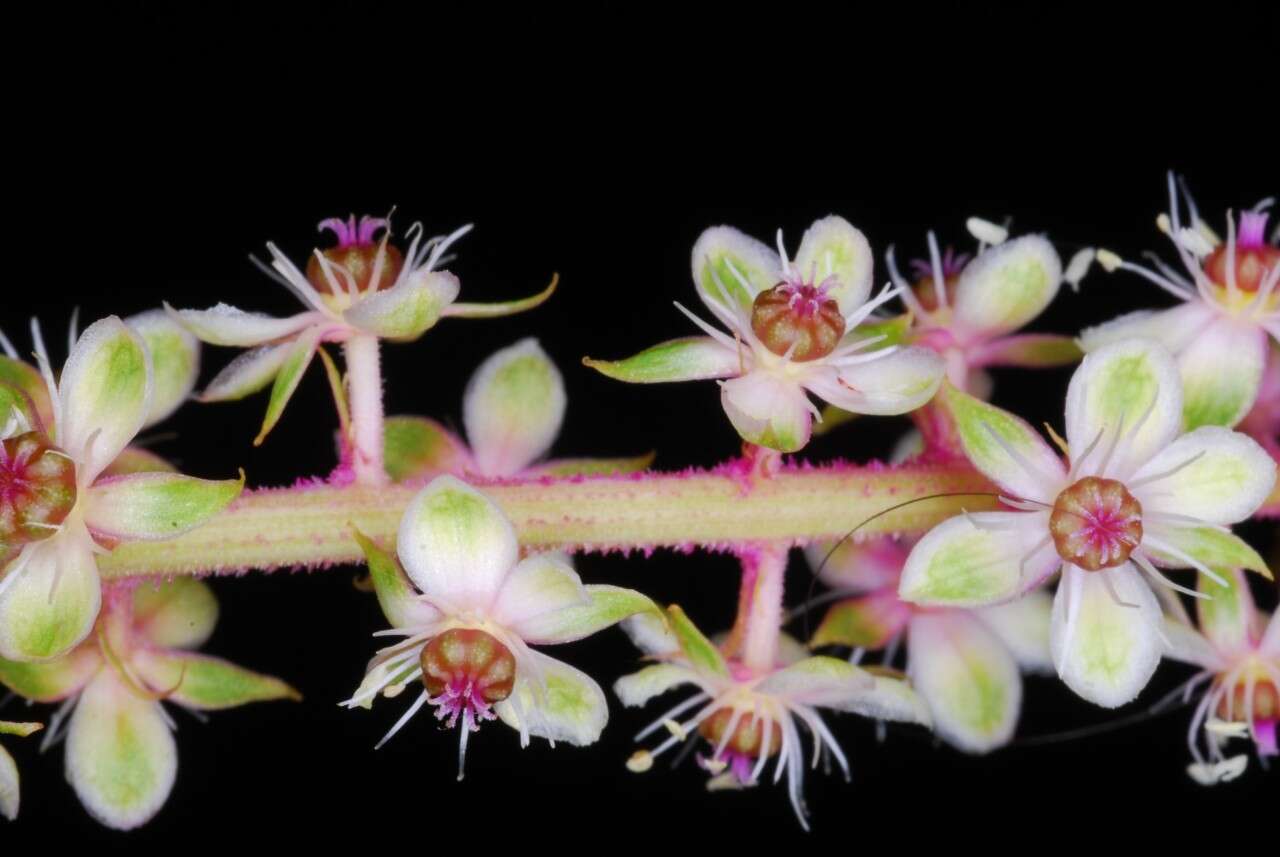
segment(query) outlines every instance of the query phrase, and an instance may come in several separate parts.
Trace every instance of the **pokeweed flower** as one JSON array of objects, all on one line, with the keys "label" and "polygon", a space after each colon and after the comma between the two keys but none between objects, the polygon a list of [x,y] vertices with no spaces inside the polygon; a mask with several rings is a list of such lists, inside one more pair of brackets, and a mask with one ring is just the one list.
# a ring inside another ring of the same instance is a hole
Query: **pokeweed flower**
[{"label": "pokeweed flower", "polygon": [[[1242,421],[1238,424],[1237,428],[1254,438],[1276,461],[1280,463],[1280,343],[1273,343],[1269,350],[1269,355],[1259,387],[1259,391],[1252,408]],[[1265,505],[1258,511],[1258,516],[1280,517],[1280,498],[1274,492]]]},{"label": "pokeweed flower", "polygon": [[1280,617],[1280,612],[1269,617],[1255,606],[1245,575],[1237,569],[1221,573],[1228,583],[1225,588],[1201,574],[1198,581],[1199,592],[1213,597],[1197,601],[1199,624],[1198,632],[1180,608],[1165,620],[1165,633],[1168,656],[1203,668],[1187,685],[1187,694],[1203,687],[1203,694],[1193,713],[1187,741],[1194,761],[1187,771],[1200,784],[1210,785],[1238,777],[1247,766],[1247,755],[1226,757],[1223,748],[1231,739],[1251,739],[1260,758],[1280,755],[1277,743],[1277,723],[1280,719]]},{"label": "pokeweed flower", "polygon": [[[0,815],[11,821],[17,817],[20,804],[19,776],[16,764],[4,747],[0,745]],[[14,735],[25,737],[41,729],[41,723],[0,721],[0,735]]]},{"label": "pokeweed flower", "polygon": [[41,664],[0,659],[0,683],[29,701],[62,704],[51,719],[42,750],[65,738],[65,773],[82,804],[97,821],[111,828],[131,829],[146,823],[162,808],[172,788],[178,767],[172,722],[162,702],[197,712],[225,709],[257,701],[301,698],[284,682],[193,651],[209,638],[217,621],[218,605],[206,583],[190,578],[178,578],[166,584],[116,584],[111,587],[94,636],[62,658]]},{"label": "pokeweed flower", "polygon": [[852,413],[888,415],[907,413],[926,403],[935,394],[943,374],[943,361],[929,349],[889,343],[891,333],[878,329],[872,314],[899,293],[888,287],[870,301],[873,258],[864,235],[841,217],[831,216],[815,222],[805,233],[794,261],[787,258],[779,231],[777,251],[729,226],[706,230],[692,249],[693,276],[700,299],[729,333],[717,329],[676,303],[706,335],[668,341],[621,361],[583,360],[607,376],[634,383],[719,379],[723,409],[742,438],[748,442],[786,452],[800,450],[810,439],[813,417],[821,417],[808,393]]},{"label": "pokeweed flower", "polygon": [[1159,567],[1192,567],[1221,581],[1211,567],[1240,566],[1271,576],[1262,558],[1226,527],[1248,518],[1268,495],[1276,479],[1276,465],[1253,439],[1222,427],[1206,426],[1181,435],[1182,396],[1176,364],[1166,348],[1151,340],[1132,340],[1103,347],[1087,355],[1070,382],[1066,404],[1066,441],[1060,441],[1069,466],[1022,419],[948,387],[940,395],[971,463],[997,485],[1012,510],[959,515],[935,527],[911,549],[898,589],[903,599],[924,606],[976,607],[1008,600],[1035,588],[1060,568],[1064,571],[1052,605],[1051,646],[1057,673],[1077,694],[1099,705],[1114,707],[1133,699],[1153,674],[1161,655],[1160,607],[1146,579],[1189,592],[1165,577]]},{"label": "pokeweed flower", "polygon": [[[399,342],[414,341],[444,317],[483,318],[512,314],[536,307],[549,298],[556,286],[555,280],[542,293],[520,300],[488,304],[458,302],[459,278],[438,268],[452,244],[472,229],[469,224],[448,235],[423,239],[423,227],[417,222],[408,231],[410,245],[404,253],[390,243],[390,222],[387,218],[363,217],[357,222],[353,215],[345,222],[335,217],[321,222],[317,229],[335,234],[336,247],[314,250],[303,272],[269,241],[270,267],[258,266],[297,297],[306,309],[285,319],[249,312],[221,303],[207,310],[172,310],[176,318],[205,343],[250,349],[221,371],[198,397],[204,402],[238,400],[272,384],[267,410],[256,444],[260,444],[278,421],[321,344],[384,339]],[[367,395],[380,397],[381,388],[362,391]]]},{"label": "pokeweed flower", "polygon": [[959,254],[949,247],[941,253],[934,232],[928,232],[929,260],[912,260],[913,282],[899,272],[892,245],[886,253],[886,262],[903,301],[911,313],[911,328],[906,341],[929,347],[945,359],[948,380],[959,389],[984,398],[991,384],[983,369],[994,366],[1049,367],[1075,362],[1082,354],[1072,337],[1049,334],[1015,334],[1038,317],[1056,297],[1064,276],[1061,262],[1051,243],[1041,235],[1030,235],[1008,240],[1005,229],[972,217],[968,228],[979,241],[977,255]]},{"label": "pokeweed flower", "polygon": [[908,677],[929,708],[936,733],[957,749],[972,753],[985,753],[1009,743],[1016,729],[1021,708],[1023,686],[1020,670],[1039,673],[1053,670],[1049,646],[1051,599],[1042,591],[1034,591],[1012,601],[979,608],[921,608],[900,599],[897,585],[908,554],[908,544],[885,536],[860,543],[845,540],[832,551],[827,545],[813,544],[806,553],[822,580],[838,592],[850,595],[831,606],[809,641],[809,647],[848,646],[858,661],[866,651],[885,651],[885,665],[891,665],[898,647],[905,638]]},{"label": "pokeweed flower", "polygon": [[[712,775],[708,789],[752,787],[759,782],[770,760],[774,758],[773,783],[786,776],[789,800],[800,824],[809,829],[802,789],[805,755],[798,726],[803,724],[813,741],[812,768],[828,753],[849,777],[848,760],[817,709],[856,713],[876,719],[931,724],[927,708],[905,681],[867,671],[840,659],[808,655],[798,643],[784,636],[780,641],[777,662],[772,669],[754,669],[726,653],[698,629],[678,606],[668,608],[668,622],[664,625],[651,614],[639,614],[624,625],[640,649],[659,662],[618,680],[613,687],[624,705],[636,707],[679,686],[693,685],[698,691],[662,715],[636,736],[637,742],[664,728],[670,735],[652,750],[637,751],[627,763],[629,769],[637,773],[649,770],[657,756],[691,739],[705,741],[708,752],[699,757],[700,764]],[[681,722],[676,719],[692,709],[694,713]]]},{"label": "pokeweed flower", "polygon": [[1234,426],[1248,413],[1257,396],[1267,356],[1268,338],[1280,341],[1280,247],[1265,237],[1269,198],[1235,218],[1228,213],[1225,243],[1202,220],[1188,193],[1189,225],[1182,221],[1175,178],[1171,172],[1168,179],[1169,212],[1158,219],[1159,228],[1170,238],[1186,272],[1185,276],[1154,256],[1155,271],[1127,262],[1108,250],[1098,250],[1097,259],[1107,271],[1126,270],[1138,273],[1182,301],[1172,309],[1136,311],[1082,332],[1081,342],[1086,352],[1130,337],[1147,337],[1161,342],[1176,356],[1184,390],[1184,420],[1188,430],[1202,425]]},{"label": "pokeweed flower", "polygon": [[[0,579],[0,656],[14,660],[49,660],[68,652],[90,633],[102,602],[95,554],[126,540],[170,538],[197,526],[229,504],[240,492],[244,480],[207,481],[170,472],[136,472],[147,468],[135,461],[115,475],[110,469],[139,430],[169,407],[156,407],[157,386],[152,357],[143,334],[114,316],[94,323],[77,339],[57,381],[38,335],[36,344],[42,384],[4,385],[11,410],[0,449],[0,537],[9,556]],[[19,377],[23,365],[11,360],[6,366]],[[176,388],[165,382],[166,398]]]},{"label": "pokeweed flower", "polygon": [[522,747],[534,736],[585,746],[598,740],[608,718],[607,705],[601,688],[586,674],[530,647],[579,640],[638,612],[657,610],[649,599],[633,590],[601,585],[584,586],[577,574],[555,555],[531,555],[520,561],[515,531],[500,510],[485,495],[450,475],[439,476],[414,496],[401,522],[397,540],[398,561],[358,533],[381,607],[400,642],[379,652],[347,707],[369,707],[378,694],[396,696],[413,681],[424,685],[413,703],[377,746],[387,743],[424,705],[434,706],[437,719],[460,731],[459,774],[461,780],[469,735],[487,720],[499,719],[520,733]]},{"label": "pokeweed flower", "polygon": [[463,420],[470,445],[433,419],[414,416],[391,417],[386,421],[384,463],[389,477],[398,482],[446,473],[465,474],[491,479],[521,476],[557,476],[622,473],[645,469],[652,460],[652,455],[623,458],[574,458],[540,461],[554,443],[563,421],[567,400],[562,374],[536,340],[528,337],[491,355],[474,371],[464,393]]}]

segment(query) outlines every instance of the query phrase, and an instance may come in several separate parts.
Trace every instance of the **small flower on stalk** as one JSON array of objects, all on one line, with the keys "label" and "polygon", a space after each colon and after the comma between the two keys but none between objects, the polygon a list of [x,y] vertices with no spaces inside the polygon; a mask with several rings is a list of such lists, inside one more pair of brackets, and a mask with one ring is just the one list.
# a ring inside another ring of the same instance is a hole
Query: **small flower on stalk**
[{"label": "small flower on stalk", "polygon": [[1225,588],[1201,574],[1197,585],[1200,592],[1213,598],[1197,601],[1199,624],[1198,632],[1179,606],[1164,624],[1168,656],[1204,669],[1186,684],[1187,696],[1202,687],[1204,692],[1193,714],[1188,740],[1194,762],[1187,768],[1191,776],[1205,786],[1239,777],[1247,765],[1247,756],[1226,757],[1222,748],[1233,739],[1252,739],[1257,755],[1264,760],[1278,756],[1277,726],[1280,721],[1280,611],[1269,617],[1255,606],[1245,575],[1237,569],[1221,572],[1229,584]]},{"label": "small flower on stalk", "polygon": [[[813,743],[812,768],[829,754],[849,777],[847,758],[817,710],[823,708],[887,720],[930,725],[928,710],[906,682],[871,673],[837,658],[807,655],[802,646],[784,637],[779,648],[779,661],[772,670],[753,670],[738,660],[726,657],[721,648],[702,634],[678,606],[671,606],[666,625],[650,614],[639,615],[623,625],[645,654],[661,661],[615,682],[614,690],[625,705],[638,707],[676,687],[692,685],[699,691],[662,715],[637,735],[639,741],[664,728],[670,735],[652,750],[637,751],[626,764],[634,773],[649,771],[656,757],[689,740],[704,742],[707,750],[698,761],[712,776],[708,789],[752,787],[759,782],[770,760],[774,760],[773,783],[786,776],[789,800],[801,825],[809,829],[802,788],[805,754],[798,725],[806,727]],[[677,719],[693,709],[694,713],[682,722]]]},{"label": "small flower on stalk", "polygon": [[1204,425],[1235,426],[1249,411],[1257,397],[1270,340],[1280,341],[1280,248],[1265,236],[1271,198],[1234,218],[1229,212],[1225,242],[1201,219],[1193,201],[1186,195],[1190,223],[1182,222],[1175,177],[1171,172],[1168,181],[1170,211],[1157,220],[1159,228],[1170,238],[1185,270],[1185,275],[1153,256],[1156,272],[1128,262],[1109,251],[1099,250],[1096,258],[1107,271],[1128,270],[1143,276],[1183,302],[1171,309],[1137,311],[1084,331],[1080,341],[1087,352],[1126,338],[1145,337],[1162,342],[1176,358],[1184,389],[1183,416],[1187,430]]},{"label": "small flower on stalk", "polygon": [[957,254],[949,246],[943,254],[932,231],[928,235],[930,260],[913,260],[911,266],[915,279],[911,282],[899,272],[891,246],[885,256],[893,280],[913,318],[905,341],[931,348],[945,359],[948,379],[957,389],[985,398],[991,382],[982,370],[990,366],[1050,367],[1071,363],[1081,358],[1080,350],[1071,337],[1048,334],[1018,334],[1014,333],[1036,319],[1056,297],[1063,278],[1062,264],[1052,245],[1042,236],[1030,235],[1008,240],[1004,229],[975,218],[969,221],[970,230],[979,241],[977,255]]},{"label": "small flower on stalk", "polygon": [[892,324],[886,330],[872,314],[899,293],[888,287],[870,301],[873,257],[864,235],[842,218],[831,216],[815,222],[804,235],[795,260],[788,260],[779,235],[778,252],[728,226],[705,230],[693,249],[693,275],[700,299],[729,333],[723,333],[676,304],[707,335],[668,341],[621,361],[583,361],[608,376],[635,384],[720,378],[722,406],[744,441],[789,453],[803,448],[811,436],[813,418],[821,418],[808,393],[852,413],[889,415],[906,413],[926,403],[936,391],[944,370],[942,360],[928,349],[892,344]]},{"label": "small flower on stalk", "polygon": [[343,343],[361,335],[398,342],[414,341],[444,317],[485,318],[517,313],[540,305],[555,291],[555,280],[541,293],[522,300],[490,304],[458,303],[459,281],[451,272],[438,269],[451,245],[472,229],[469,224],[446,236],[423,239],[423,227],[416,223],[409,229],[410,245],[403,255],[390,241],[390,220],[365,216],[358,223],[353,216],[346,221],[334,218],[320,222],[319,231],[331,231],[338,241],[335,247],[314,250],[303,273],[270,241],[271,265],[258,267],[295,295],[306,311],[283,319],[219,304],[207,310],[168,310],[201,340],[214,345],[253,349],[243,353],[215,377],[199,398],[205,402],[237,400],[272,385],[266,416],[255,443],[261,443],[279,419],[322,342]]},{"label": "small flower on stalk", "polygon": [[[0,745],[0,815],[11,821],[17,817],[20,803],[19,776],[16,764],[4,747]],[[40,723],[0,721],[0,735],[14,735],[24,738],[43,728]]]},{"label": "small flower on stalk", "polygon": [[898,589],[903,599],[924,606],[977,607],[1009,600],[1036,588],[1061,567],[1063,574],[1054,599],[1050,641],[1057,673],[1077,694],[1099,705],[1114,707],[1133,699],[1148,682],[1161,656],[1160,607],[1147,581],[1192,593],[1167,578],[1159,567],[1191,567],[1226,585],[1210,567],[1245,567],[1271,577],[1259,554],[1226,528],[1249,517],[1269,494],[1276,480],[1276,464],[1250,437],[1211,425],[1181,434],[1182,398],[1177,366],[1167,350],[1151,340],[1129,340],[1089,353],[1070,381],[1066,404],[1066,441],[1060,441],[1069,466],[1022,419],[948,387],[938,399],[954,421],[967,458],[1004,493],[1003,502],[1015,510],[961,515],[936,526],[913,547]]},{"label": "small flower on stalk", "polygon": [[932,714],[935,731],[952,746],[969,753],[985,753],[1009,743],[1016,729],[1022,702],[1021,672],[1052,672],[1049,642],[1051,599],[1040,590],[1006,603],[973,609],[920,608],[898,598],[898,582],[909,551],[907,544],[885,536],[860,543],[845,541],[831,551],[830,545],[814,544],[806,553],[823,581],[848,597],[832,605],[808,642],[811,647],[846,646],[853,649],[855,663],[868,651],[884,651],[886,667],[891,665],[899,645],[905,640],[907,656],[906,673]]},{"label": "small flower on stalk", "polygon": [[[0,656],[14,660],[46,661],[67,653],[90,633],[102,602],[95,554],[128,539],[163,540],[196,527],[230,503],[240,492],[244,480],[209,481],[158,470],[157,465],[128,456],[127,445],[147,422],[163,415],[181,400],[168,380],[158,387],[156,374],[145,333],[113,316],[94,323],[77,339],[57,381],[38,335],[37,350],[41,383],[0,384],[0,395],[10,407],[0,459],[0,536],[9,559],[0,575]],[[25,364],[10,360],[3,367],[15,377],[23,376]],[[157,408],[157,390],[166,402]]]},{"label": "small flower on stalk", "polygon": [[474,371],[464,393],[463,418],[468,443],[437,422],[426,417],[404,416],[388,418],[385,428],[384,463],[389,477],[398,482],[449,473],[493,479],[523,476],[559,476],[626,473],[644,469],[652,461],[652,455],[623,458],[569,458],[540,461],[554,443],[563,421],[567,400],[562,375],[535,338],[526,338],[491,355]]},{"label": "small flower on stalk", "polygon": [[[1268,358],[1253,407],[1236,428],[1254,438],[1271,456],[1274,460],[1280,463],[1280,343],[1271,343]],[[1257,517],[1280,518],[1280,498],[1274,491],[1266,503],[1257,513]]]},{"label": "small flower on stalk", "polygon": [[189,577],[162,584],[115,584],[106,590],[106,602],[94,636],[61,658],[40,664],[0,659],[0,683],[28,701],[62,704],[52,716],[42,749],[66,739],[66,776],[84,807],[100,823],[116,829],[133,829],[149,821],[166,802],[177,774],[177,750],[172,734],[174,725],[162,702],[197,712],[220,710],[258,701],[301,698],[284,682],[193,651],[209,639],[217,619],[218,605],[207,585]]},{"label": "small flower on stalk", "polygon": [[430,704],[447,727],[460,729],[459,774],[461,780],[469,735],[485,721],[499,719],[520,733],[522,747],[534,736],[585,746],[597,741],[609,715],[602,690],[590,677],[562,662],[537,652],[529,646],[565,643],[584,638],[638,612],[657,610],[649,599],[631,590],[601,585],[584,586],[576,573],[555,555],[531,555],[520,561],[514,529],[498,508],[481,493],[450,475],[436,478],[415,496],[401,520],[397,541],[398,560],[358,534],[381,607],[400,642],[379,652],[347,707],[369,707],[380,693],[390,698],[417,681],[424,686],[413,703],[377,746],[387,743],[423,706]]}]

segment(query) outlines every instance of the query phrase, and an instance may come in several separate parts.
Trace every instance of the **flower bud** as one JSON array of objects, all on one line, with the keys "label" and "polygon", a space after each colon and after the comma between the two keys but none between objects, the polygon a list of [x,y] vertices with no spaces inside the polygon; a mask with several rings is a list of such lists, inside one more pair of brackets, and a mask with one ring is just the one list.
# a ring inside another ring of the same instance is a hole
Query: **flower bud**
[{"label": "flower bud", "polygon": [[732,721],[737,720],[732,734],[725,745],[726,752],[737,755],[758,758],[764,750],[764,730],[766,722],[771,732],[767,756],[777,755],[782,746],[782,734],[780,725],[771,718],[756,717],[749,711],[742,711],[730,708],[720,708],[700,724],[698,733],[715,747],[719,747]]},{"label": "flower bud", "polygon": [[802,362],[818,359],[831,353],[839,343],[845,331],[845,323],[837,302],[826,296],[825,290],[820,287],[782,283],[772,288],[760,293],[753,303],[751,322],[753,332],[770,351],[779,355],[790,355],[791,361]]},{"label": "flower bud", "polygon": [[514,658],[506,646],[485,631],[468,628],[453,628],[431,639],[423,649],[420,658],[426,690],[433,699],[462,698],[463,703],[481,701],[488,705],[507,699],[513,689],[516,670]]},{"label": "flower bud", "polygon": [[[323,294],[332,294],[334,290],[329,277],[335,281],[339,290],[347,290],[353,284],[360,293],[389,288],[395,283],[403,265],[403,256],[397,248],[388,243],[385,234],[381,240],[375,240],[374,235],[378,230],[388,228],[388,220],[363,216],[358,225],[353,216],[345,222],[335,218],[321,222],[321,228],[331,230],[338,238],[338,246],[318,251],[329,263],[328,277],[315,253],[308,258],[306,273],[309,283]],[[372,280],[379,255],[383,259],[376,283]]]},{"label": "flower bud", "polygon": [[29,432],[0,441],[0,553],[8,552],[24,543],[50,537],[70,512],[77,500],[75,465],[68,456],[51,446],[45,436],[38,432]]},{"label": "flower bud", "polygon": [[1089,476],[1076,482],[1057,497],[1050,517],[1049,528],[1059,555],[1066,561],[1086,571],[1096,571],[1121,565],[1128,560],[1133,550],[1141,543],[1143,532],[1141,505],[1127,490],[1123,484],[1115,480]]}]

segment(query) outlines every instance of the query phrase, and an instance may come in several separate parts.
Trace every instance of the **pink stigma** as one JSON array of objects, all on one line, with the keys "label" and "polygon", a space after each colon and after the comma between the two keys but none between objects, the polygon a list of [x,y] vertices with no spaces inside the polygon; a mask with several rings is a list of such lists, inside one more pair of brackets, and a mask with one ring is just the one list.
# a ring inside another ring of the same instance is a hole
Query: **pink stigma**
[{"label": "pink stigma", "polygon": [[328,230],[333,232],[338,241],[336,249],[343,249],[353,246],[369,246],[373,244],[376,233],[381,229],[389,229],[389,220],[385,218],[378,218],[366,215],[361,217],[358,224],[354,215],[350,215],[346,221],[339,218],[331,218],[321,221],[317,227],[318,232]]},{"label": "pink stigma", "polygon": [[1237,239],[1237,246],[1242,249],[1254,249],[1263,247],[1266,243],[1266,229],[1269,212],[1263,211],[1246,211],[1241,214]]},{"label": "pink stigma", "polygon": [[[950,278],[959,274],[963,269],[969,260],[969,254],[965,253],[957,254],[953,248],[948,245],[942,258],[942,273],[944,278]],[[912,271],[918,279],[926,278],[934,275],[931,261],[923,259],[914,259],[909,263]]]},{"label": "pink stigma", "polygon": [[473,681],[456,681],[448,684],[440,695],[428,700],[436,709],[435,715],[438,720],[444,721],[447,728],[455,728],[461,716],[464,730],[478,731],[480,722],[497,719],[491,705],[484,698],[479,689]]},{"label": "pink stigma", "polygon": [[788,297],[788,307],[797,318],[806,319],[815,317],[826,301],[830,300],[826,295],[828,290],[837,282],[836,277],[831,276],[817,286],[803,283],[786,282],[781,288]]}]

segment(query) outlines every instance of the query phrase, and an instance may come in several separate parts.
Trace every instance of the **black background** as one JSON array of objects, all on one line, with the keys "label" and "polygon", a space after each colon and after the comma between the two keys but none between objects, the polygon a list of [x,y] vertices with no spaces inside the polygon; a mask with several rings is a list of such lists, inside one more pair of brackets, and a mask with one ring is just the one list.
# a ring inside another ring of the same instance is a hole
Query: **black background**
[{"label": "black background", "polygon": [[[1047,231],[1065,258],[1081,245],[1104,244],[1129,257],[1163,246],[1153,218],[1164,206],[1164,170],[1184,171],[1212,219],[1279,190],[1273,105],[1249,38],[1275,17],[1252,9],[1184,30],[1163,21],[948,10],[885,23],[803,16],[747,33],[721,21],[702,33],[634,9],[609,18],[505,19],[515,32],[379,9],[357,21],[348,8],[288,18],[158,10],[51,43],[42,63],[16,69],[14,96],[23,153],[10,178],[38,190],[18,213],[2,326],[20,342],[27,316],[39,315],[52,342],[76,305],[84,320],[171,303],[199,307],[220,301],[283,315],[294,299],[247,263],[268,239],[302,259],[322,217],[396,210],[400,228],[421,219],[431,234],[475,221],[454,265],[466,300],[502,300],[533,293],[558,271],[562,290],[538,311],[495,321],[446,320],[417,343],[386,350],[389,413],[424,413],[458,425],[464,381],[483,357],[523,336],[536,335],[564,372],[571,405],[554,453],[615,455],[657,450],[659,468],[716,464],[739,449],[711,383],[629,388],[580,367],[581,356],[618,357],[692,330],[670,301],[693,302],[688,252],[703,227],[725,222],[767,239],[781,225],[792,247],[812,219],[835,211],[864,230],[879,253],[892,241],[907,258],[922,253],[925,229],[966,248],[965,217],[1014,218],[1014,232]],[[380,752],[371,749],[407,701],[381,701],[373,713],[338,709],[360,678],[382,620],[373,598],[354,589],[355,569],[215,580],[224,618],[206,650],[295,682],[307,701],[247,707],[199,724],[179,712],[180,775],[169,804],[149,827],[124,839],[91,823],[62,779],[60,748],[40,758],[32,741],[7,741],[24,774],[23,818],[0,830],[3,845],[54,826],[65,841],[158,848],[253,830],[301,844],[352,834],[375,844],[403,836],[430,849],[461,835],[475,847],[612,847],[617,843],[727,843],[764,832],[803,843],[781,788],[707,796],[696,766],[632,775],[623,768],[634,732],[655,714],[612,707],[610,727],[597,747],[520,750],[511,730],[491,725],[472,741],[466,782],[454,783],[456,740],[422,717]],[[976,760],[935,744],[923,731],[893,727],[880,745],[867,721],[832,717],[855,769],[852,785],[816,773],[805,780],[816,839],[853,844],[870,831],[984,840],[1009,820],[1036,813],[1121,824],[1136,799],[1211,815],[1275,804],[1276,772],[1207,791],[1186,779],[1185,710],[1085,739],[1019,746]],[[333,415],[321,372],[312,371],[266,445],[250,447],[265,401],[186,408],[158,430],[155,448],[198,476],[227,477],[244,465],[252,485],[278,485],[331,468]],[[623,583],[684,606],[709,630],[731,622],[738,574],[726,557],[659,553],[651,559],[586,556],[578,563],[585,580]],[[1140,702],[1118,715],[1092,709],[1050,679],[1029,679],[1021,736],[1046,736],[1140,711],[1188,673],[1166,664]],[[1079,296],[1066,290],[1035,327],[1068,332],[1164,298],[1135,277],[1092,275]],[[995,400],[1033,419],[1059,422],[1068,371],[1000,374]],[[871,418],[810,445],[805,458],[882,456],[906,422]],[[555,652],[607,684],[634,666],[634,651],[614,630]],[[809,578],[797,559],[788,588],[792,603],[805,598]],[[232,352],[205,350],[205,381]],[[1251,528],[1256,545],[1274,547],[1274,527]],[[1204,48],[1229,41],[1233,52],[1219,64]]]}]

